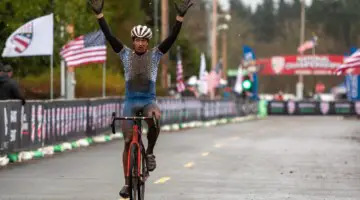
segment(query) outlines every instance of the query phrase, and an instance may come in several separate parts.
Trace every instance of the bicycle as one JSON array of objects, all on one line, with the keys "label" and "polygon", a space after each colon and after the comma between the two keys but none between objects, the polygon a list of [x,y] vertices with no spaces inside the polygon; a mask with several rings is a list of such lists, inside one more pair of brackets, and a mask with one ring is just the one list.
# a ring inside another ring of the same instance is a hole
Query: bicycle
[{"label": "bicycle", "polygon": [[115,120],[132,120],[134,121],[132,138],[129,149],[128,154],[128,166],[126,174],[129,182],[130,200],[144,200],[145,192],[145,182],[149,176],[149,172],[147,169],[145,157],[146,157],[145,149],[141,138],[142,128],[141,124],[142,120],[153,120],[156,128],[157,128],[155,113],[152,113],[152,117],[143,117],[141,112],[137,112],[135,117],[116,117],[116,113],[114,111],[112,114],[112,124],[111,122],[112,133],[115,134]]}]

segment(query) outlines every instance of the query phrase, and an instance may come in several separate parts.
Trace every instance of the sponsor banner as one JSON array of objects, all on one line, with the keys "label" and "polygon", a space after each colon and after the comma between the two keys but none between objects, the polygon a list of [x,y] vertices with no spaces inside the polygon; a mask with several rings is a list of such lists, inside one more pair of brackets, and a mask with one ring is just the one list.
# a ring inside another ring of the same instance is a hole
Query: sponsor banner
[{"label": "sponsor banner", "polygon": [[360,115],[360,102],[343,101],[339,102],[327,102],[305,101],[297,101],[299,102],[291,101],[270,101],[268,104],[268,111],[269,115],[319,115],[323,116],[328,115],[337,115],[341,116],[348,115]]},{"label": "sponsor banner", "polygon": [[299,102],[296,104],[297,110],[297,114],[304,115],[315,115],[319,113],[318,110],[318,106],[317,102]]},{"label": "sponsor banner", "polygon": [[[265,75],[292,75],[296,74],[313,75],[333,75],[337,67],[338,67],[343,63],[344,57],[343,55],[288,55],[284,56],[274,56],[270,58],[263,59],[259,59],[255,62],[259,67],[260,74]],[[360,74],[360,69],[356,68],[351,72],[354,74]]]},{"label": "sponsor banner", "polygon": [[4,102],[0,102],[0,154],[2,154],[12,152],[19,148],[20,144],[21,119],[21,103],[18,101],[2,101]]},{"label": "sponsor banner", "polygon": [[[118,116],[121,116],[123,105],[123,100],[119,98],[102,98],[100,99],[65,101],[67,100],[44,101],[27,101],[26,105],[22,107],[20,101],[0,101],[0,153],[17,152],[27,150],[31,150],[46,146],[53,145],[68,141],[70,142],[88,136],[94,136],[106,133],[110,133],[110,128],[112,112],[116,112]],[[221,118],[252,114],[257,114],[257,102],[240,100],[220,100],[214,101],[193,99],[189,98],[183,99],[162,98],[157,101],[162,113],[161,121],[163,125],[186,122],[197,120],[211,120]],[[117,125],[122,124],[118,121]]]},{"label": "sponsor banner", "polygon": [[[279,101],[272,101],[268,103],[268,111],[269,115],[287,115],[288,113],[288,109],[286,103],[287,102]],[[293,109],[295,109],[294,107]]]},{"label": "sponsor banner", "polygon": [[20,142],[21,122],[21,104],[18,100],[18,102],[14,102],[10,104],[7,104],[8,110],[8,116],[7,114],[8,120],[8,136],[9,146],[8,146],[10,151],[13,151],[19,148],[20,148]]},{"label": "sponsor banner", "polygon": [[6,106],[7,102],[0,102],[0,155],[8,152],[8,137],[7,137],[9,133],[8,132],[8,119],[7,114],[8,116],[7,108]]},{"label": "sponsor banner", "polygon": [[337,115],[354,115],[355,113],[354,109],[354,105],[353,102],[334,102],[334,113]]}]

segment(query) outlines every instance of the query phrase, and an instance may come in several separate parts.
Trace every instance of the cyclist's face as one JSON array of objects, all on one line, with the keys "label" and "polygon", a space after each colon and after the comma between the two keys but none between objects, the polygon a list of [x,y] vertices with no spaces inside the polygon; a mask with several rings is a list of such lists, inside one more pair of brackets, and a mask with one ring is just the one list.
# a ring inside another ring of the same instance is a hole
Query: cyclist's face
[{"label": "cyclist's face", "polygon": [[133,44],[135,51],[139,53],[143,53],[147,51],[148,47],[148,40],[143,38],[135,38],[133,42]]}]

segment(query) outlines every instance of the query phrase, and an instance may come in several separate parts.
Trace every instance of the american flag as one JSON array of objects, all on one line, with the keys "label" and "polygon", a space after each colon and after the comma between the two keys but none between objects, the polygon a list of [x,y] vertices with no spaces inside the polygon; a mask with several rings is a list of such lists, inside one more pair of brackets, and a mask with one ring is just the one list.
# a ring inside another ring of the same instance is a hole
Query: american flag
[{"label": "american flag", "polygon": [[317,44],[317,40],[318,40],[317,36],[314,36],[312,39],[307,41],[298,47],[298,52],[302,54],[304,52],[309,49],[310,49],[314,48]]},{"label": "american flag", "polygon": [[68,67],[73,67],[84,64],[95,63],[104,63],[106,60],[106,40],[103,32],[99,30],[99,31],[94,32],[84,35],[80,36],[63,46],[61,50],[60,55],[64,58],[66,62]]},{"label": "american flag", "polygon": [[216,65],[215,69],[211,71],[209,75],[208,76],[208,83],[209,91],[213,89],[218,87],[219,85],[222,73],[222,61],[220,60]]},{"label": "american flag", "polygon": [[335,72],[338,75],[340,75],[349,69],[356,68],[356,67],[360,67],[360,49],[359,49],[350,56],[345,59],[343,64],[338,67]]},{"label": "american flag", "polygon": [[185,89],[185,87],[183,79],[183,69],[182,62],[180,54],[180,49],[178,46],[177,59],[177,73],[176,71],[177,77],[176,76],[177,83],[176,81],[177,90],[179,93],[184,91]]}]

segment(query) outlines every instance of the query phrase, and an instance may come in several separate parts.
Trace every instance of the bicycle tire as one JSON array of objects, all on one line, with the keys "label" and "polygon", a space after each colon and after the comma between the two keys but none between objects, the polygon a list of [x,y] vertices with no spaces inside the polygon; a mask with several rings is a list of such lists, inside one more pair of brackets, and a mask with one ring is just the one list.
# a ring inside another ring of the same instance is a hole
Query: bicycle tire
[{"label": "bicycle tire", "polygon": [[[137,190],[138,188],[138,196],[139,200],[144,200],[145,194],[145,182],[146,182],[145,178],[146,174],[145,162],[145,158],[146,157],[142,156],[141,161],[142,159],[141,169],[142,167],[141,172],[141,177],[142,177],[141,179],[138,183]],[[142,155],[144,154],[140,154]]]},{"label": "bicycle tire", "polygon": [[136,144],[132,144],[130,148],[130,169],[129,167],[130,172],[129,177],[129,184],[130,200],[135,200],[139,199],[137,197],[138,187],[137,187],[139,183],[139,177],[137,177],[137,146]]}]

